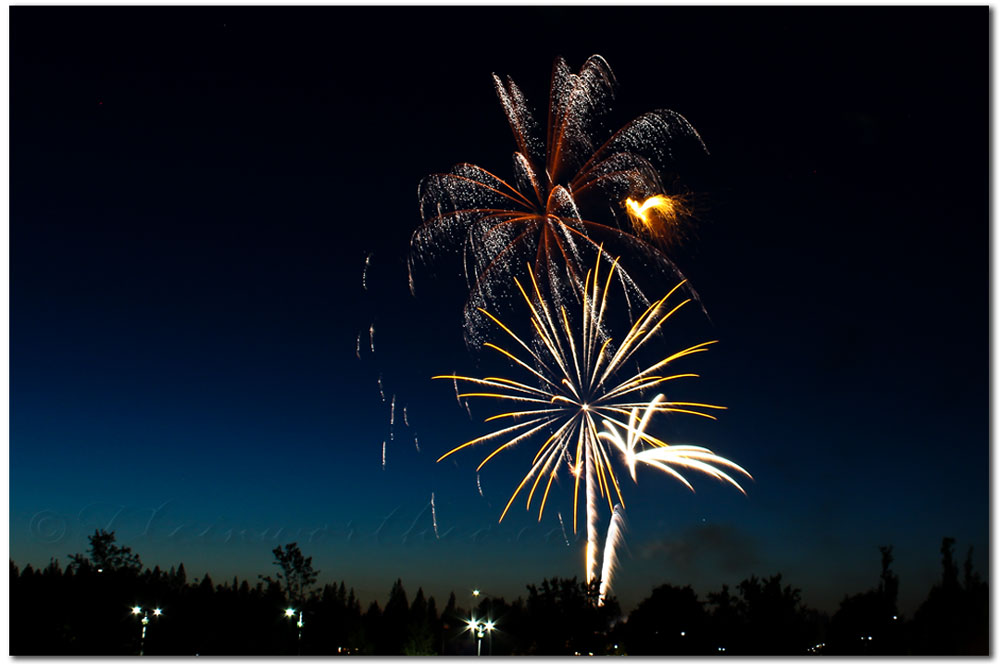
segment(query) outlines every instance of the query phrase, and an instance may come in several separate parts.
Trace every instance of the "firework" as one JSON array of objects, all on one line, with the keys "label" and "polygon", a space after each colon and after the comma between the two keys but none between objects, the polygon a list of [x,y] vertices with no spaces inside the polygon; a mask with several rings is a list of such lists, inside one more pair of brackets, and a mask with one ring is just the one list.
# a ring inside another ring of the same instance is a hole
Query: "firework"
[{"label": "firework", "polygon": [[560,525],[565,544],[568,548],[570,545],[570,543],[566,533],[565,525],[562,517],[561,512],[557,512],[557,515]]},{"label": "firework", "polygon": [[390,408],[390,425],[389,429],[390,441],[394,439],[395,412],[396,397],[394,393],[391,397]]},{"label": "firework", "polygon": [[607,533],[604,548],[604,557],[600,579],[598,602],[602,604],[610,587],[614,568],[617,562],[616,550],[623,538],[623,528],[624,524],[623,509],[621,505],[616,504]]},{"label": "firework", "polygon": [[[515,409],[488,417],[487,422],[509,419],[515,422],[458,446],[440,457],[439,461],[464,448],[488,442],[501,442],[477,467],[477,472],[497,454],[525,440],[543,438],[529,469],[509,499],[501,515],[501,522],[518,496],[530,482],[526,506],[529,510],[542,481],[546,480],[538,505],[538,520],[542,517],[552,483],[564,469],[573,477],[573,530],[577,531],[580,482],[584,481],[587,540],[585,555],[586,583],[597,578],[598,547],[597,528],[599,502],[605,499],[612,514],[616,503],[625,504],[612,459],[617,458],[635,480],[635,467],[638,461],[671,475],[693,490],[692,486],[673,466],[700,471],[744,489],[729,475],[712,464],[750,475],[736,464],[701,447],[670,445],[644,431],[654,413],[682,413],[715,419],[711,412],[725,407],[689,401],[668,401],[661,393],[648,402],[641,395],[676,380],[698,376],[690,373],[671,374],[666,367],[684,357],[705,351],[713,342],[705,342],[683,349],[622,378],[635,355],[690,298],[675,304],[667,304],[681,284],[646,309],[616,346],[605,330],[608,296],[615,270],[613,265],[602,275],[600,257],[594,268],[585,275],[582,297],[582,320],[576,332],[565,307],[557,309],[547,302],[530,267],[531,295],[516,278],[515,283],[529,309],[536,342],[531,346],[493,315],[482,311],[516,343],[523,358],[493,343],[485,343],[532,376],[531,383],[496,377],[435,376],[476,386],[480,390],[459,394],[459,398],[489,398],[513,404]],[[627,433],[624,441],[618,432],[619,428]],[[637,415],[640,408],[645,410],[642,419]],[[600,422],[608,431],[598,432]]]},{"label": "firework", "polygon": [[375,341],[374,343],[375,335],[375,328],[373,322],[370,326],[369,331],[370,349],[373,354],[375,353]]},{"label": "firework", "polygon": [[430,503],[432,519],[432,524],[435,536],[435,538],[439,538],[439,535],[437,519],[435,503],[434,498],[434,494],[432,491],[431,496]]},{"label": "firework", "polygon": [[364,266],[362,272],[362,284],[363,290],[367,291],[367,275],[373,253],[368,253],[365,258]]},{"label": "firework", "polygon": [[[553,67],[545,137],[531,113],[524,95],[513,81],[492,77],[515,140],[513,184],[478,166],[460,163],[448,173],[430,175],[419,185],[418,196],[423,223],[413,235],[411,244],[410,279],[415,261],[433,260],[442,247],[460,245],[470,294],[466,309],[466,332],[474,337],[484,319],[476,315],[477,307],[491,306],[506,294],[507,279],[526,257],[533,257],[534,270],[557,306],[566,292],[579,293],[583,267],[615,245],[647,259],[643,262],[679,274],[661,249],[674,237],[678,222],[686,213],[680,197],[668,195],[654,162],[664,162],[677,138],[687,137],[704,150],[700,136],[682,116],[670,110],[657,110],[640,116],[600,143],[594,137],[598,117],[608,110],[616,79],[607,62],[597,54],[588,59],[576,75],[561,57]],[[641,307],[649,303],[641,289],[621,266],[616,266],[620,282]]]}]

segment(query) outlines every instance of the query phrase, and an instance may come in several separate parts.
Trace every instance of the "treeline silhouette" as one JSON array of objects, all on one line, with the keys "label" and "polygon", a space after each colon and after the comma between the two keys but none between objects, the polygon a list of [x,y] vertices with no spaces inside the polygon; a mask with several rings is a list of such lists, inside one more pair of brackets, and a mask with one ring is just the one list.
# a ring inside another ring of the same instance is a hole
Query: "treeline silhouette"
[{"label": "treeline silhouette", "polygon": [[[849,654],[872,655],[987,655],[989,646],[989,587],[972,568],[970,548],[960,579],[952,538],[942,540],[942,574],[912,618],[897,611],[898,578],[891,569],[892,547],[882,547],[882,570],[877,586],[845,597],[832,617],[803,605],[800,590],[783,583],[780,573],[767,578],[752,577],[700,599],[690,586],[660,585],[626,617],[613,597],[599,607],[596,584],[590,587],[573,579],[553,578],[526,587],[527,596],[511,600],[483,595],[460,603],[453,592],[443,607],[419,588],[411,601],[400,579],[394,583],[383,606],[376,601],[365,607],[344,582],[314,588],[317,572],[295,543],[274,549],[277,578],[261,575],[254,584],[235,578],[218,584],[209,575],[189,581],[183,564],[169,570],[145,569],[136,553],[115,543],[114,532],[96,531],[87,554],[73,554],[65,570],[54,558],[44,570],[10,563],[10,655],[356,655],[415,655],[446,654],[523,655],[758,655]],[[467,622],[472,616],[495,624],[495,629],[470,630]]]}]

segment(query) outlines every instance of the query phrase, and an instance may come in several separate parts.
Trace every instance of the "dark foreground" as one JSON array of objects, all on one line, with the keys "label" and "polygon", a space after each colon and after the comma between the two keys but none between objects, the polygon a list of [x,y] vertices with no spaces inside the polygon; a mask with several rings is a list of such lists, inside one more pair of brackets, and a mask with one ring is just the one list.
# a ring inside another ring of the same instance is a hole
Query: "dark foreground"
[{"label": "dark foreground", "polygon": [[137,554],[115,544],[113,533],[96,532],[88,554],[75,554],[65,569],[55,560],[42,571],[10,565],[10,655],[336,655],[340,654],[411,655],[447,654],[518,655],[708,655],[803,654],[926,655],[989,654],[989,591],[967,559],[961,574],[953,557],[953,539],[942,543],[942,577],[912,617],[899,614],[895,603],[899,580],[891,570],[891,547],[882,548],[882,573],[873,589],[846,596],[832,617],[802,605],[799,589],[782,584],[781,575],[748,579],[700,599],[690,587],[658,586],[632,612],[624,616],[613,597],[599,607],[595,590],[572,579],[552,579],[526,586],[527,596],[512,600],[482,595],[458,600],[453,592],[442,608],[419,588],[411,600],[398,579],[381,606],[377,601],[365,608],[343,582],[312,590],[317,574],[295,544],[275,549],[278,578],[262,577],[253,585],[237,578],[218,584],[207,575],[189,583],[183,564],[168,571],[144,569]]}]

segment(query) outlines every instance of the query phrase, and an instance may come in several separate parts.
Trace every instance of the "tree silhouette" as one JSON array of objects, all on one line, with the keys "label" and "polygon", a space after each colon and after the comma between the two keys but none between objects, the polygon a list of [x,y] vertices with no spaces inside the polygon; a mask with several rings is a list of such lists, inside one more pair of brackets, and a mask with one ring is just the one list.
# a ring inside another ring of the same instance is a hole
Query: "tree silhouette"
[{"label": "tree silhouette", "polygon": [[130,548],[117,545],[114,532],[97,529],[94,534],[88,537],[90,544],[87,555],[78,553],[69,555],[71,562],[69,566],[73,571],[93,570],[99,573],[105,573],[124,572],[134,574],[140,573],[143,568],[139,555],[132,552]]},{"label": "tree silhouette", "polygon": [[296,543],[292,542],[283,547],[279,545],[273,551],[276,560],[272,563],[281,567],[282,572],[278,574],[278,578],[283,584],[288,599],[301,607],[305,603],[306,595],[306,589],[317,580],[318,570],[312,569],[312,557],[305,558]]},{"label": "tree silhouette", "polygon": [[957,654],[972,655],[985,655],[989,653],[989,594],[987,584],[981,581],[972,569],[970,548],[965,565],[965,586],[959,583],[957,566],[953,556],[954,538],[944,537],[941,544],[942,566],[941,582],[932,587],[927,598],[918,609],[914,618],[912,641],[916,654],[939,655]]},{"label": "tree silhouette", "polygon": [[624,629],[625,638],[629,655],[692,655],[709,654],[708,637],[708,617],[694,590],[689,586],[681,587],[665,584],[654,589],[649,597],[641,601],[631,613]]}]

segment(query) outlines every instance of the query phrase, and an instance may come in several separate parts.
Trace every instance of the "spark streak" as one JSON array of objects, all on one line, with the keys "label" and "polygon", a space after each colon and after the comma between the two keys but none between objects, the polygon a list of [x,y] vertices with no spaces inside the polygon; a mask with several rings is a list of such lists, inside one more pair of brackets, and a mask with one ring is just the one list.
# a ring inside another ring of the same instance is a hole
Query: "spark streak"
[{"label": "spark streak", "polygon": [[390,442],[394,437],[395,408],[396,400],[396,396],[394,393],[391,397],[390,408]]},{"label": "spark streak", "polygon": [[361,343],[361,333],[359,332],[356,339],[356,355],[357,359],[361,359],[360,349]]},{"label": "spark streak", "polygon": [[562,532],[566,546],[569,547],[570,543],[567,535],[564,522],[562,517],[561,512],[557,512],[558,520],[559,520]]},{"label": "spark streak", "polygon": [[384,471],[386,467],[386,441],[383,440],[382,445],[382,470]]},{"label": "spark streak", "polygon": [[439,539],[439,535],[435,503],[434,497],[434,493],[432,491],[430,502],[432,518],[432,524],[436,539]]},{"label": "spark streak", "polygon": [[375,353],[375,331],[374,322],[370,326],[369,331],[370,345],[370,349],[373,354]]},{"label": "spark streak", "polygon": [[383,385],[382,378],[382,374],[379,374],[377,381],[380,396],[383,403],[386,401]]},{"label": "spark streak", "polygon": [[611,586],[611,580],[617,561],[616,549],[623,539],[624,511],[620,504],[615,506],[610,524],[607,533],[604,548],[604,558],[600,580],[598,605],[604,604],[607,593]]},{"label": "spark streak", "polygon": [[366,256],[362,273],[362,284],[363,290],[367,291],[367,275],[373,253],[369,252]]}]

